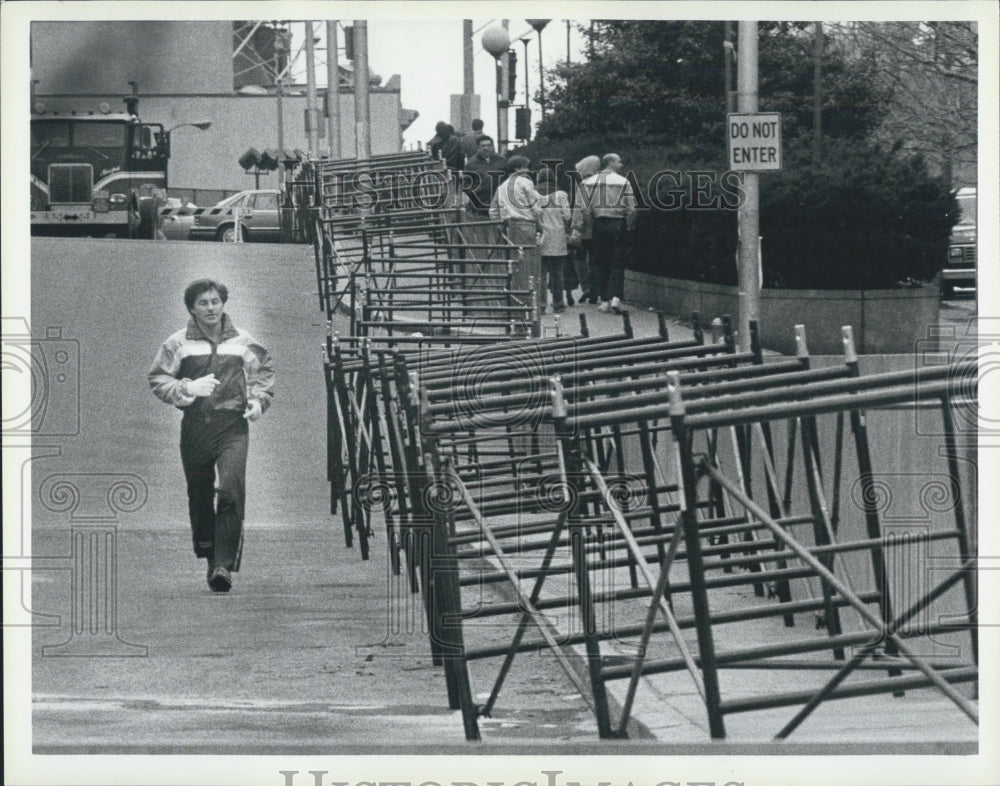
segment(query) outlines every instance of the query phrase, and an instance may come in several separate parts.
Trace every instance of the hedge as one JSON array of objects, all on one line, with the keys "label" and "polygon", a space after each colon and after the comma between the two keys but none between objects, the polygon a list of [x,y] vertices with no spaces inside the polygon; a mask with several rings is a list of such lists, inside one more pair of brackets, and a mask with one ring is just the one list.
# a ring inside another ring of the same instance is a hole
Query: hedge
[{"label": "hedge", "polygon": [[[851,141],[826,140],[822,163],[814,164],[808,144],[789,145],[783,153],[783,171],[760,174],[760,226],[764,286],[778,288],[831,289],[891,288],[930,281],[945,263],[950,232],[959,211],[949,186],[930,174],[922,158]],[[719,159],[710,160],[696,151],[623,143],[600,150],[593,139],[562,146],[562,155],[552,142],[532,144],[522,151],[535,161],[561,159],[570,166],[588,153],[618,152],[638,183],[642,203],[636,228],[631,267],[642,272],[721,284],[736,284],[737,208],[742,192],[737,173],[727,173]]]}]

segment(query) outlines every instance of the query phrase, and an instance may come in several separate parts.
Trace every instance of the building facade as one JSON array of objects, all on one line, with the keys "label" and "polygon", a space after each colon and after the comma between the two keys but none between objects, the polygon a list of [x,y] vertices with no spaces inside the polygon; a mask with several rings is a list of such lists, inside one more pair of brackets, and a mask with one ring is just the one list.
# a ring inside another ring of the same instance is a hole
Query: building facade
[{"label": "building facade", "polygon": [[[105,21],[101,22],[34,22],[31,27],[32,111],[68,113],[96,111],[102,101],[123,112],[122,99],[135,91],[139,98],[139,118],[173,129],[168,180],[169,188],[237,190],[254,187],[255,179],[236,162],[246,149],[279,148],[279,127],[285,150],[308,150],[306,85],[283,84],[280,97],[273,81],[273,70],[248,58],[247,46],[235,32],[240,24],[229,21]],[[400,107],[400,77],[394,76],[385,83],[370,86],[371,147],[374,155],[398,152],[402,147],[402,132],[415,114]],[[354,95],[350,69],[340,69],[340,157],[351,157],[356,148]],[[323,88],[318,99],[320,156],[328,154]],[[261,187],[275,187],[275,174],[261,174]],[[212,127],[203,131],[185,124],[210,121]],[[254,36],[267,38],[267,29],[257,28]]]}]

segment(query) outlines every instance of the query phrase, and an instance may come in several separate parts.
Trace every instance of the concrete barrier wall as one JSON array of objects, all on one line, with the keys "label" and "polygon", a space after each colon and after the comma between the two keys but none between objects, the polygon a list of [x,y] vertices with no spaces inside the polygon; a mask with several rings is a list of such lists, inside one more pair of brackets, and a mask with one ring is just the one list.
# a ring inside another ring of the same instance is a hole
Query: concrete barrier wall
[{"label": "concrete barrier wall", "polygon": [[[907,353],[927,344],[928,338],[934,335],[939,313],[939,289],[933,284],[918,288],[891,290],[793,290],[762,289],[760,296],[760,324],[762,344],[767,349],[794,355],[794,325],[805,324],[810,351],[821,354],[841,352],[840,327],[847,324],[853,327],[857,351],[862,354]],[[697,310],[705,322],[723,314],[729,314],[735,319],[738,313],[738,295],[736,287],[655,276],[626,270],[626,299],[641,306],[657,308],[683,317]]]}]

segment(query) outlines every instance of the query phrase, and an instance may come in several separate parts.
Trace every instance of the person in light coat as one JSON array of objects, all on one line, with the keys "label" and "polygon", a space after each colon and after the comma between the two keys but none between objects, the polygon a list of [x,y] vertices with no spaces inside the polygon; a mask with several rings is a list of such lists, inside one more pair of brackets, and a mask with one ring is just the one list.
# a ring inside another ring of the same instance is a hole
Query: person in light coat
[{"label": "person in light coat", "polygon": [[568,258],[567,235],[571,225],[571,210],[567,193],[558,189],[554,174],[549,169],[542,169],[538,175],[537,189],[541,197],[542,213],[541,217],[542,235],[540,247],[542,277],[547,280],[552,299],[553,313],[558,313],[565,310],[563,271]]},{"label": "person in light coat", "polygon": [[572,230],[568,239],[569,247],[569,266],[573,267],[572,274],[568,271],[565,276],[567,289],[575,289],[571,285],[575,279],[581,288],[580,303],[598,303],[598,295],[593,279],[593,253],[592,228],[586,206],[589,202],[588,190],[583,188],[583,182],[596,175],[600,168],[600,158],[595,155],[589,155],[577,162],[574,168],[580,179],[574,180]]}]

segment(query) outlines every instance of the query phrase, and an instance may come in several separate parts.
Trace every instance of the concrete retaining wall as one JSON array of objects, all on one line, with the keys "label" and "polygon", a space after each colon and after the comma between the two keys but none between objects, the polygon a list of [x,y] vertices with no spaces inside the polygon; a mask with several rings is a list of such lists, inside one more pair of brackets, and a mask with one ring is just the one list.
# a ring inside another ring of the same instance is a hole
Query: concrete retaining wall
[{"label": "concrete retaining wall", "polygon": [[[760,299],[760,323],[762,343],[765,348],[788,354],[795,354],[793,326],[802,323],[806,328],[810,352],[820,354],[837,354],[841,353],[840,326],[851,325],[854,329],[856,348],[861,354],[910,353],[919,348],[928,350],[928,339],[934,335],[939,315],[939,288],[932,284],[920,288],[891,290],[790,290],[762,289]],[[683,317],[696,310],[706,322],[717,316],[728,313],[735,319],[738,313],[737,287],[656,276],[626,270],[625,296],[627,300],[641,306],[657,308]]]}]

